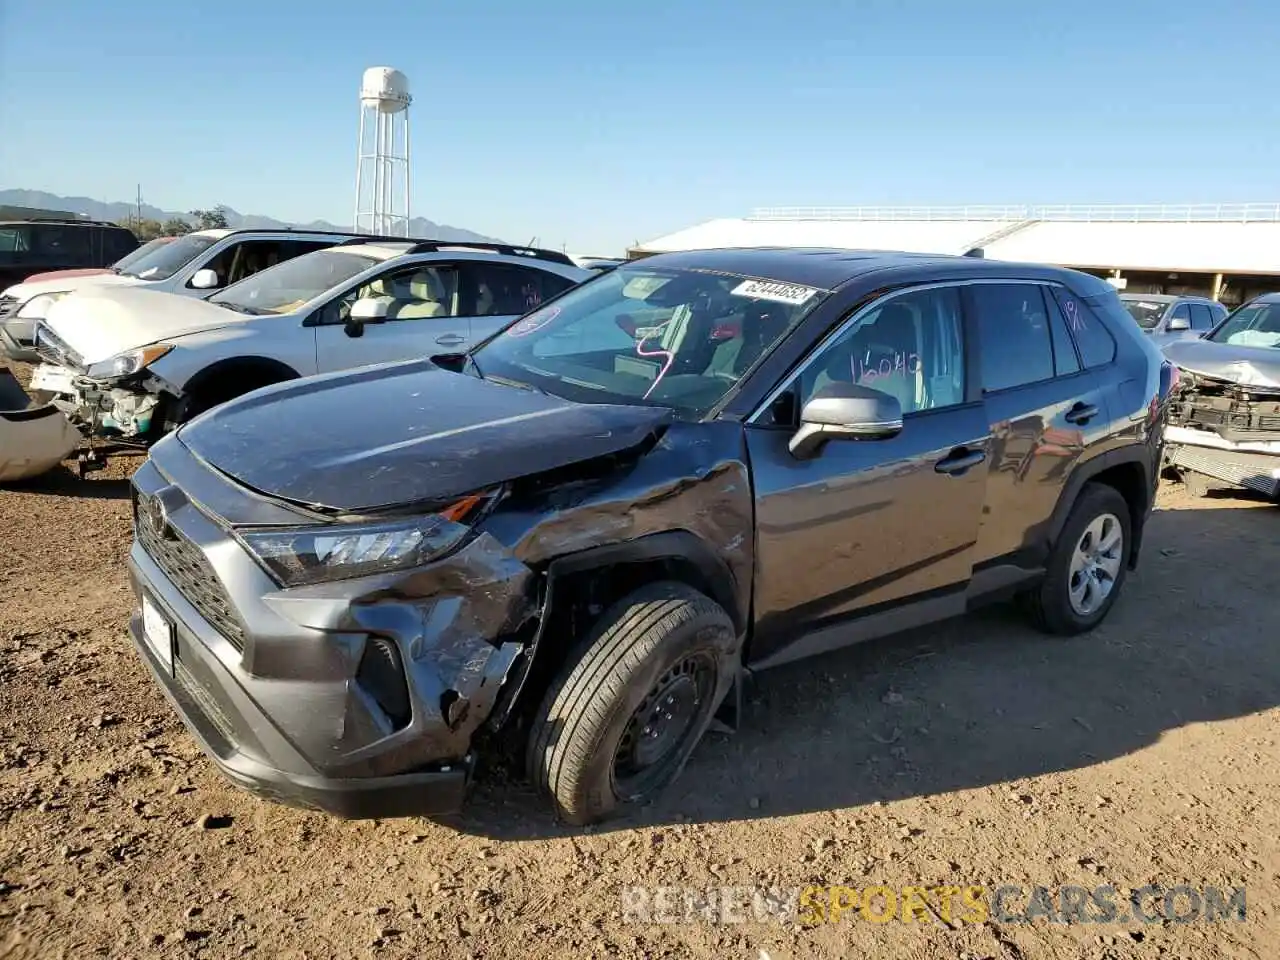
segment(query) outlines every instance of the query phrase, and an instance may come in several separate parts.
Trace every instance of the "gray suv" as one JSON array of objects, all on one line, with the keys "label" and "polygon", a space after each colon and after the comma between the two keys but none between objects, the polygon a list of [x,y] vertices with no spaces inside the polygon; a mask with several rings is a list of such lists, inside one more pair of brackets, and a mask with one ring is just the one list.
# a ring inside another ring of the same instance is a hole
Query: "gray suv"
[{"label": "gray suv", "polygon": [[233,782],[270,798],[354,817],[439,814],[459,809],[477,756],[514,749],[562,819],[587,824],[648,800],[677,774],[714,718],[736,724],[745,674],[952,616],[989,601],[1016,596],[1043,630],[1062,635],[1090,630],[1108,614],[1135,563],[1153,498],[1172,371],[1105,282],[1068,270],[961,258],[824,250],[686,251],[623,264],[553,299],[468,352],[281,383],[209,410],[158,443],[134,478],[135,536],[129,563],[139,609],[129,625],[136,647],[203,748]]},{"label": "gray suv", "polygon": [[1138,325],[1161,347],[1170,342],[1183,339],[1194,339],[1202,337],[1215,327],[1229,312],[1221,302],[1203,297],[1156,294],[1122,293],[1119,299]]}]

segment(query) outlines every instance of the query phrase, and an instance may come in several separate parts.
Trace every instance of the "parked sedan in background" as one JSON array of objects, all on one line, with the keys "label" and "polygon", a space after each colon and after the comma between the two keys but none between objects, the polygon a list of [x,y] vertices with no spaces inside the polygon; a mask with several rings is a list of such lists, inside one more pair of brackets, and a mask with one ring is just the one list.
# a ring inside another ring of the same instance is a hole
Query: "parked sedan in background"
[{"label": "parked sedan in background", "polygon": [[32,377],[31,389],[52,399],[87,434],[152,442],[175,425],[253,389],[297,377],[465,349],[550,298],[597,274],[574,266],[566,254],[497,244],[355,239],[299,256],[257,273],[207,299],[132,289],[86,290],[57,302],[36,329],[36,346],[43,362]]},{"label": "parked sedan in background", "polygon": [[1206,334],[1228,314],[1227,308],[1217,301],[1204,297],[1155,294],[1123,293],[1120,298],[1126,309],[1142,329],[1150,335],[1158,345],[1183,339],[1196,339]]}]

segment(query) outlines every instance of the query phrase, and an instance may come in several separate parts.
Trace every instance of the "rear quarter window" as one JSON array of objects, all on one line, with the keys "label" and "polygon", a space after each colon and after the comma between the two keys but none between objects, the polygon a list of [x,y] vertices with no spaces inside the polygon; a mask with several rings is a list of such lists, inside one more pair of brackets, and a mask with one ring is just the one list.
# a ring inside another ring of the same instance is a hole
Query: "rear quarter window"
[{"label": "rear quarter window", "polygon": [[[1059,287],[1054,292],[1067,323],[1068,330],[1077,347],[1081,363],[1087,370],[1106,365],[1115,359],[1117,348],[1115,339],[1095,310],[1069,290]],[[1111,294],[1097,298],[1098,308],[1110,314],[1113,322],[1120,324],[1130,323],[1128,314],[1117,295]]]}]

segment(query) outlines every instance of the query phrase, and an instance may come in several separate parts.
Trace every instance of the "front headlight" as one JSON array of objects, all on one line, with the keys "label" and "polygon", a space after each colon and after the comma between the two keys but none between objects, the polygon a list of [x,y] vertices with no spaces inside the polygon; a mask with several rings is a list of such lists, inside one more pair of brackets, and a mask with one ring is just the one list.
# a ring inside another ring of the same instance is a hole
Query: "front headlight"
[{"label": "front headlight", "polygon": [[55,292],[40,294],[28,300],[20,306],[15,316],[19,319],[41,320],[46,318],[48,311],[52,305],[72,291]]},{"label": "front headlight", "polygon": [[382,522],[238,532],[240,540],[279,583],[288,587],[352,578],[407,569],[423,565],[452,551],[462,543],[471,531],[474,520],[494,495],[490,493],[467,496],[433,515]]},{"label": "front headlight", "polygon": [[149,366],[172,350],[173,346],[169,344],[157,344],[120,354],[103,361],[90,365],[86,371],[86,376],[92,379],[107,380],[117,379],[129,376]]}]

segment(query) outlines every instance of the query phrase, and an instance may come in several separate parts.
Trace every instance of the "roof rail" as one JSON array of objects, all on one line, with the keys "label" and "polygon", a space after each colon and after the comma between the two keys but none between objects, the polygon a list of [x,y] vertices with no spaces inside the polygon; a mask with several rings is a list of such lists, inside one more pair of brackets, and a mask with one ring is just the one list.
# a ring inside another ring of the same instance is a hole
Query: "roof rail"
[{"label": "roof rail", "polygon": [[35,224],[69,224],[91,226],[104,226],[122,229],[128,228],[114,222],[79,218],[34,218],[36,219],[18,217],[18,218],[5,219],[1,222],[10,223]]},{"label": "roof rail", "polygon": [[455,248],[492,252],[507,256],[533,258],[575,267],[574,261],[565,253],[536,248],[522,247],[499,243],[459,241],[431,240],[417,242],[406,252],[412,254],[434,252]]}]

